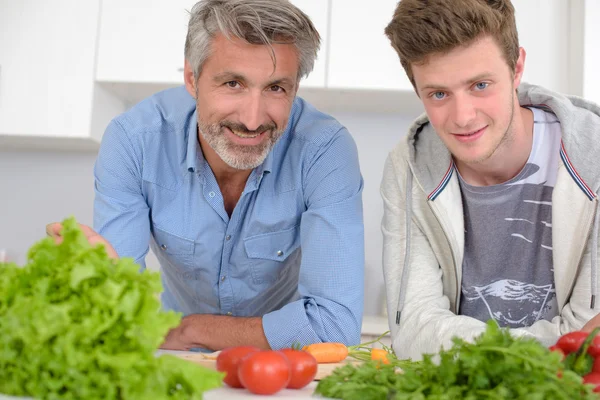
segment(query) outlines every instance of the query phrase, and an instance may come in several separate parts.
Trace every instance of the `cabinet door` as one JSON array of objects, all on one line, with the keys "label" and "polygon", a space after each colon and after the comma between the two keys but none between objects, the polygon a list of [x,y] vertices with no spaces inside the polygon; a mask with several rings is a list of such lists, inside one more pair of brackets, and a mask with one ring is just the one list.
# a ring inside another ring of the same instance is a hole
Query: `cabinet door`
[{"label": "cabinet door", "polygon": [[585,11],[583,29],[583,77],[581,82],[582,88],[581,93],[583,97],[600,105],[600,47],[599,43],[600,35],[600,26],[598,22],[600,19],[600,3],[596,0],[585,0]]},{"label": "cabinet door", "polygon": [[562,0],[512,0],[515,10],[515,14],[520,44],[527,52],[523,81],[543,86],[552,90],[565,93],[569,93],[569,35],[570,29],[569,22],[569,2]]},{"label": "cabinet door", "polygon": [[368,89],[412,90],[412,86],[401,65],[398,57],[384,33],[384,29],[391,20],[399,0],[382,0],[370,1],[367,6],[364,0],[332,0],[329,45],[330,51],[329,58],[327,86],[333,88]]},{"label": "cabinet door", "polygon": [[326,53],[328,42],[329,6],[331,0],[292,0],[290,1],[308,15],[319,33],[321,37],[321,46],[315,62],[313,71],[300,83],[301,87],[325,87],[326,73],[326,64],[327,60]]},{"label": "cabinet door", "polygon": [[[184,48],[189,12],[197,0],[103,0],[100,35],[99,39],[97,81],[114,82],[183,84]],[[323,0],[294,0],[293,2],[312,18],[318,30],[326,37],[328,2]],[[321,55],[326,47],[324,43],[313,73],[302,84],[309,86],[324,86],[325,76],[325,57]]]},{"label": "cabinet door", "polygon": [[82,137],[89,134],[93,92],[93,82],[99,1],[59,0],[47,1],[25,0],[0,0],[0,135],[64,137]]},{"label": "cabinet door", "polygon": [[113,82],[158,83],[183,84],[184,48],[189,16],[188,12],[196,2],[195,0],[103,0],[102,6],[98,47],[98,64],[96,77],[98,81]]}]

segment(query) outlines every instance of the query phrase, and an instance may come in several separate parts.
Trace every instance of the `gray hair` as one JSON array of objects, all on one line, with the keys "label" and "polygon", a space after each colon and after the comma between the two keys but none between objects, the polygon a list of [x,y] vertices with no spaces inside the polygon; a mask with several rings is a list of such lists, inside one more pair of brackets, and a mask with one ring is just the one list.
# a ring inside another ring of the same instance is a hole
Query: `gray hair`
[{"label": "gray hair", "polygon": [[219,32],[229,38],[233,37],[239,38],[249,43],[269,46],[274,69],[276,65],[275,55],[272,44],[294,44],[298,52],[299,62],[298,80],[311,72],[320,46],[320,36],[308,16],[287,0],[201,0],[192,7],[185,46],[185,57],[194,70],[194,75],[197,80],[203,65],[210,54],[212,40]]}]

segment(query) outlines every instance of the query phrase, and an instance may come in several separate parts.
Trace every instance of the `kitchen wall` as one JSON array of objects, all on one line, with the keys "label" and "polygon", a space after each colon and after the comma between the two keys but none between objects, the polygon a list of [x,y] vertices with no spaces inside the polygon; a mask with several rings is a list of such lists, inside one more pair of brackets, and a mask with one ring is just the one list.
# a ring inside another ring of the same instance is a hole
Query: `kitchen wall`
[{"label": "kitchen wall", "polygon": [[[82,223],[91,224],[93,217],[93,179],[92,170],[96,154],[92,152],[16,151],[0,150],[0,239],[0,249],[6,249],[9,258],[19,263],[24,263],[27,249],[37,240],[44,236],[46,223],[62,220],[66,216],[73,215]],[[365,315],[381,314],[383,298],[383,281],[381,267],[381,253],[382,239],[380,229],[382,210],[379,189],[385,157],[405,133],[410,122],[416,115],[361,113],[333,113],[351,131],[357,143],[362,171],[365,182],[364,193],[364,205],[366,248],[365,297]],[[158,264],[153,256],[149,256],[148,264],[151,268]]]}]

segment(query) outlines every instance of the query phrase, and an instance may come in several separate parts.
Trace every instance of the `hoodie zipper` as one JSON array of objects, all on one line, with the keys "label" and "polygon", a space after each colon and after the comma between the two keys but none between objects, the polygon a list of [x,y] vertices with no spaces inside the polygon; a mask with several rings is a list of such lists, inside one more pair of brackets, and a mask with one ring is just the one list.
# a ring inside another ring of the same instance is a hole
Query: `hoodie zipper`
[{"label": "hoodie zipper", "polygon": [[454,274],[456,291],[455,302],[454,313],[458,315],[460,298],[460,286],[458,280],[458,272],[457,268],[458,262],[457,258],[456,253],[448,235],[446,226],[443,224],[439,214],[438,206],[434,204],[434,202],[430,200],[430,206],[436,219],[438,223],[441,227],[449,247],[452,255],[452,260],[454,268]]}]

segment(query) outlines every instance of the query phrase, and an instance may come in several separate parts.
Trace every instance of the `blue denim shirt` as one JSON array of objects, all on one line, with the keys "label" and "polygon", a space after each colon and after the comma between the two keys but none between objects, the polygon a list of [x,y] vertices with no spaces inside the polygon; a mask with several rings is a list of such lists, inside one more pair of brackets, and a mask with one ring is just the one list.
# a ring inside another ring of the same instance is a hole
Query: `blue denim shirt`
[{"label": "blue denim shirt", "polygon": [[185,315],[196,313],[241,316],[263,316],[262,325],[271,348],[290,347],[295,341],[303,344],[324,341],[359,343],[363,307],[364,255],[364,238],[362,200],[363,181],[360,173],[356,145],[347,130],[333,118],[320,112],[300,98],[295,99],[285,132],[262,164],[253,170],[230,218],[226,212],[219,186],[198,144],[195,100],[181,87],[161,92],[143,101],[112,121],[105,132],[95,167],[95,187],[94,228],[112,244],[121,257],[132,257],[144,268],[149,245],[160,261],[163,287],[162,302],[164,308],[181,312]]}]

